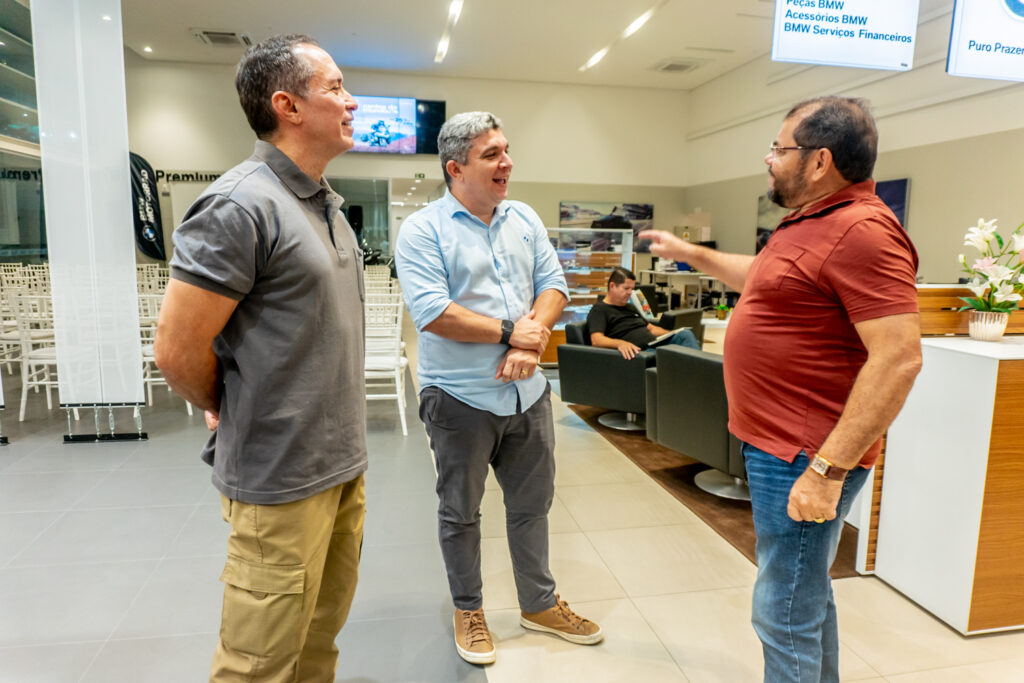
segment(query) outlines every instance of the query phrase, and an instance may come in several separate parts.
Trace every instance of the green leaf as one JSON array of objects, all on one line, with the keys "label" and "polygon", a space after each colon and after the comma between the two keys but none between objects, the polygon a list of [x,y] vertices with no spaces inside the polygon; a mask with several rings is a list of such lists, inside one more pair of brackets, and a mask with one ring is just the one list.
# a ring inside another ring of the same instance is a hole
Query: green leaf
[{"label": "green leaf", "polygon": [[991,306],[984,299],[977,297],[961,297],[959,298],[968,305],[960,309],[960,311],[971,309],[983,311],[987,311],[991,309]]},{"label": "green leaf", "polygon": [[1000,234],[997,232],[993,234],[995,238],[999,247],[1000,251],[1004,248],[1004,243],[1003,239]]}]

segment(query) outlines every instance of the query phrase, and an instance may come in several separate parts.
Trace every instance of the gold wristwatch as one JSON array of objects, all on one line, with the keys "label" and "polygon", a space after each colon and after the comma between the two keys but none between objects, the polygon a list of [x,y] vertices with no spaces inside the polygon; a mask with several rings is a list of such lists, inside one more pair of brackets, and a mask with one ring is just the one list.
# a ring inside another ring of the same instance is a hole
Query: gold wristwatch
[{"label": "gold wristwatch", "polygon": [[819,453],[810,460],[809,469],[826,479],[841,481],[845,479],[850,470],[838,467],[834,465]]}]

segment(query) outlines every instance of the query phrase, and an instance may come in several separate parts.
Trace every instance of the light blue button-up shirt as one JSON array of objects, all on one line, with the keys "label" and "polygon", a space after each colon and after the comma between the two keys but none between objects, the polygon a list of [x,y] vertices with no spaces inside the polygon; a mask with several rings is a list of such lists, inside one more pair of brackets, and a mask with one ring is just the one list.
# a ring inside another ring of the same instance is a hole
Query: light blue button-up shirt
[{"label": "light blue button-up shirt", "polygon": [[524,412],[543,395],[547,381],[539,371],[527,379],[506,383],[494,379],[497,367],[509,347],[496,343],[474,343],[453,341],[424,330],[453,302],[484,316],[515,321],[528,313],[540,292],[555,288],[568,298],[568,291],[562,269],[539,216],[526,203],[504,200],[497,208],[489,226],[473,215],[447,190],[444,196],[408,217],[401,226],[395,252],[397,270],[408,309],[419,332],[418,353],[418,376],[421,389],[434,385],[470,406],[499,415],[516,414],[517,400]]}]

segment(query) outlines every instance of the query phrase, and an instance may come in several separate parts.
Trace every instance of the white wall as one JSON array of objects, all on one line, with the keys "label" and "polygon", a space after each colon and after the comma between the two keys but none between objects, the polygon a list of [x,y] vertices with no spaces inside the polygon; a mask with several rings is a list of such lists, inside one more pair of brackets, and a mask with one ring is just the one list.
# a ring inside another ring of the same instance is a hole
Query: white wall
[{"label": "white wall", "polygon": [[[686,178],[681,156],[684,145],[686,93],[666,90],[568,86],[557,84],[424,77],[343,69],[347,88],[353,93],[371,95],[395,95],[446,100],[448,114],[479,109],[490,110],[503,119],[515,164],[514,181],[681,186]],[[239,106],[233,83],[233,66],[151,62],[127,52],[126,63],[130,138],[133,150],[146,158],[155,168],[223,171],[250,155],[254,139]],[[351,154],[337,159],[328,167],[328,175],[354,177],[412,177],[414,173],[426,173],[428,178],[442,177],[436,157],[421,155],[403,158]]]}]

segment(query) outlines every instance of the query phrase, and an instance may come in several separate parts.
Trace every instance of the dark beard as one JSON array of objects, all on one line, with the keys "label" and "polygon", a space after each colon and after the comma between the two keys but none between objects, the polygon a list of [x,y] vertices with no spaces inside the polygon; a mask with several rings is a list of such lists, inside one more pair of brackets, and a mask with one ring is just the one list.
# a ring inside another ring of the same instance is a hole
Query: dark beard
[{"label": "dark beard", "polygon": [[809,162],[809,159],[803,159],[796,172],[787,183],[781,184],[778,178],[774,176],[775,180],[775,187],[768,190],[766,195],[770,201],[783,208],[797,208],[793,203],[796,197],[803,193],[806,185],[804,178],[804,173]]},{"label": "dark beard", "polygon": [[766,194],[767,198],[773,203],[781,207],[786,208],[785,200],[781,194],[778,190],[773,188],[769,190]]}]

